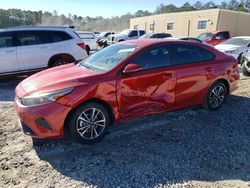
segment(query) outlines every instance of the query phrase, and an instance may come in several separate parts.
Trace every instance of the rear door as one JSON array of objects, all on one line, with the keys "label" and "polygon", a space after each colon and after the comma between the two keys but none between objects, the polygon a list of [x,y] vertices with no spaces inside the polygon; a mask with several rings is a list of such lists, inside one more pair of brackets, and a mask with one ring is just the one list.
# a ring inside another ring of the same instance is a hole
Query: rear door
[{"label": "rear door", "polygon": [[160,112],[165,111],[172,108],[175,100],[175,88],[176,84],[175,71],[171,68],[172,56],[172,48],[168,45],[155,47],[145,51],[129,63],[133,64],[137,64],[141,66],[143,70],[128,75],[122,74],[117,77],[117,94],[121,115],[129,118],[147,114]]},{"label": "rear door", "polygon": [[4,33],[0,33],[0,70],[0,74],[2,73],[6,73],[15,71],[19,71],[20,69],[17,59],[16,52],[16,48],[14,44],[14,34],[11,32],[2,32]]},{"label": "rear door", "polygon": [[214,69],[214,64],[213,60],[215,59],[215,55],[211,52],[198,46],[189,44],[175,44],[175,58],[174,62],[175,66],[177,83],[176,86],[176,96],[175,94],[176,105],[178,108],[186,106],[200,104],[203,100],[207,90],[209,84],[214,75],[215,70]]},{"label": "rear door", "polygon": [[17,33],[17,45],[18,43],[17,49],[17,53],[18,61],[20,65],[20,69],[23,70],[28,70],[42,68],[46,68],[48,65],[49,58],[51,57],[51,49],[52,51],[50,44],[48,43],[49,41],[46,31],[21,31]]}]

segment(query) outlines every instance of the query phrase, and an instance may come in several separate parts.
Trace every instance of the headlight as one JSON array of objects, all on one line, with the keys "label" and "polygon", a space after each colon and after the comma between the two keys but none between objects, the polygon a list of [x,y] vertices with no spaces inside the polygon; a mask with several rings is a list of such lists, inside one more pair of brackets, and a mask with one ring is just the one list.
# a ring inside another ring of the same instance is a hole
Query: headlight
[{"label": "headlight", "polygon": [[68,89],[64,89],[52,92],[47,93],[43,93],[35,94],[25,97],[21,99],[20,98],[20,103],[25,106],[34,106],[44,104],[51,102],[55,102],[56,101],[62,97],[72,92],[73,88],[66,88]]}]

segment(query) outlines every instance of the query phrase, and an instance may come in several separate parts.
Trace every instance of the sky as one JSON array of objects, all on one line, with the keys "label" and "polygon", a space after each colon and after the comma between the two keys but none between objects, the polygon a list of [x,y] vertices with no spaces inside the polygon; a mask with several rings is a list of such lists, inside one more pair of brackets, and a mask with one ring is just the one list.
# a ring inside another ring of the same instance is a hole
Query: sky
[{"label": "sky", "polygon": [[[73,15],[76,14],[76,15],[85,17],[88,16],[93,17],[100,16],[105,17],[119,16],[125,14],[129,12],[134,14],[138,10],[148,10],[151,12],[153,12],[159,4],[163,3],[164,4],[173,4],[177,6],[181,6],[187,1],[191,4],[195,3],[198,0],[0,0],[0,8],[4,9],[15,8],[26,10],[38,11],[39,10],[53,12],[55,9],[59,15],[62,14],[68,15],[69,13]],[[219,4],[223,0],[214,0],[214,2]],[[200,0],[204,3],[208,2],[208,0]]]}]

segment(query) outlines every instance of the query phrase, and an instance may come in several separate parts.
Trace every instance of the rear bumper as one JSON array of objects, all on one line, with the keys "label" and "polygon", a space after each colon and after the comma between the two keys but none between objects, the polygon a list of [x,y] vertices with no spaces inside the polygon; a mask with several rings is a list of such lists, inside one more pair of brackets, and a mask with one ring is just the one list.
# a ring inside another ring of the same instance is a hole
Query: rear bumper
[{"label": "rear bumper", "polygon": [[16,98],[14,103],[16,111],[20,119],[19,124],[19,125],[21,129],[24,133],[25,134],[35,138],[60,138],[64,136],[64,126],[65,120],[68,114],[71,109],[70,107],[67,107],[54,102],[46,104],[33,107],[28,107],[22,106]]}]

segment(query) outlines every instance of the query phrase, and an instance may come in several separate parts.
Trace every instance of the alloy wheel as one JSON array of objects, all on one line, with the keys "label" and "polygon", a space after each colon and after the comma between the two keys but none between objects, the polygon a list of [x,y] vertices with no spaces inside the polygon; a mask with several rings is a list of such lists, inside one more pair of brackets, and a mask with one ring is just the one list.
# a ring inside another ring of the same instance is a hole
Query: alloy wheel
[{"label": "alloy wheel", "polygon": [[215,109],[219,107],[224,101],[225,97],[225,90],[223,86],[219,85],[218,85],[214,87],[211,92],[209,96],[209,102],[212,108]]},{"label": "alloy wheel", "polygon": [[77,131],[80,136],[85,139],[90,140],[94,139],[100,136],[103,132],[106,126],[106,121],[104,113],[99,109],[95,108],[89,108],[81,112],[77,119],[76,126]]}]

